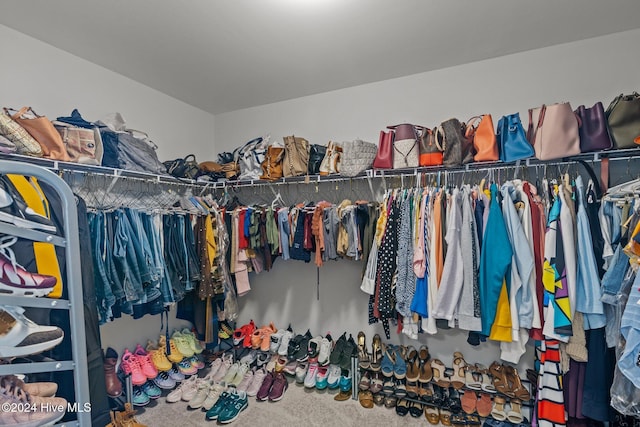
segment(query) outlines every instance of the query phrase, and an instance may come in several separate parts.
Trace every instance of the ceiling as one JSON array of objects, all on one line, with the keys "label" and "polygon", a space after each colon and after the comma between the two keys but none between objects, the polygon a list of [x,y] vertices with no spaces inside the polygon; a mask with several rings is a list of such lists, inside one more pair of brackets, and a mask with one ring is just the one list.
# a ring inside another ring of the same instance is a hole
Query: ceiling
[{"label": "ceiling", "polygon": [[636,0],[312,0],[108,0],[2,0],[0,23],[102,66],[213,114],[217,114],[372,82],[428,71],[532,49],[640,28],[640,1]]}]

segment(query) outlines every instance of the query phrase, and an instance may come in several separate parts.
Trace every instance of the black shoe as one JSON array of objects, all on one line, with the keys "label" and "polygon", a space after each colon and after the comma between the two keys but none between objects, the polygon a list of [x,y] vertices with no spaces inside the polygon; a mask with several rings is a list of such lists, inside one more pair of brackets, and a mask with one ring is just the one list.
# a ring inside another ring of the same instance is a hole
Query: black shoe
[{"label": "black shoe", "polygon": [[12,224],[22,228],[35,229],[55,233],[56,227],[49,218],[39,214],[27,205],[22,197],[7,178],[3,176],[0,179],[0,221]]}]

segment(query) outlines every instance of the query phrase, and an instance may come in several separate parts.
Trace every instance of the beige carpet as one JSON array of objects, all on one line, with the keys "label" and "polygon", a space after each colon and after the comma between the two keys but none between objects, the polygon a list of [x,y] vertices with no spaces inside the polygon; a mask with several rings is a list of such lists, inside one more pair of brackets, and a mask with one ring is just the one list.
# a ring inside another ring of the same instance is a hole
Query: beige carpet
[{"label": "beige carpet", "polygon": [[[258,402],[255,398],[249,398],[249,405],[232,425],[268,427],[275,426],[307,427],[318,426],[356,426],[363,427],[386,426],[431,426],[424,417],[414,418],[409,415],[400,418],[394,410],[375,406],[371,409],[365,409],[355,400],[340,402],[333,399],[336,391],[320,391],[306,389],[290,379],[289,387],[282,400],[275,402]],[[137,420],[150,427],[172,426],[181,427],[213,425],[215,421],[206,421],[204,411],[188,409],[186,401],[170,404],[165,401],[166,391],[161,398],[144,408],[138,408]]]}]

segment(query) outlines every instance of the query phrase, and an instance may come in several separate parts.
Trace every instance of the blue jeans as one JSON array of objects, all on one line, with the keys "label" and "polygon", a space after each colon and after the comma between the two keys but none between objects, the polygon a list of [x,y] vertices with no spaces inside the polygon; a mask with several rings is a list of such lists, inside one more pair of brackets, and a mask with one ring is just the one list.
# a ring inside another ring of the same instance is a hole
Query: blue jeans
[{"label": "blue jeans", "polygon": [[146,296],[143,288],[142,275],[140,270],[136,251],[139,244],[129,221],[123,210],[118,210],[113,213],[115,223],[113,253],[114,263],[120,273],[125,294],[126,300],[132,302],[142,300]]},{"label": "blue jeans", "polygon": [[168,273],[161,243],[162,219],[157,213],[152,216],[148,215],[143,215],[143,224],[147,237],[148,237],[156,268],[156,273],[158,276],[159,284],[164,304],[168,305],[175,302],[175,300],[168,277]]},{"label": "blue jeans", "polygon": [[602,279],[601,284],[603,292],[603,296],[601,298],[602,302],[612,305],[619,305],[619,295],[623,280],[625,276],[626,272],[629,267],[629,258],[623,251],[622,245],[618,245],[610,262],[609,267]]},{"label": "blue jeans", "polygon": [[288,221],[288,209],[283,208],[278,211],[278,226],[280,230],[280,245],[282,252],[282,259],[286,260],[290,259],[289,248],[289,243],[290,229]]}]

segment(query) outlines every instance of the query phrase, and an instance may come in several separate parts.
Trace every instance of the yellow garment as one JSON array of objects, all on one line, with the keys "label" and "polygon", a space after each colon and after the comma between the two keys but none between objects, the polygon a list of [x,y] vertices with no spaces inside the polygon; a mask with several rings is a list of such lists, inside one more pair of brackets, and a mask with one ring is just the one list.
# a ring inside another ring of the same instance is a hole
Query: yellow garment
[{"label": "yellow garment", "polygon": [[489,339],[496,341],[511,342],[512,340],[512,325],[510,309],[510,303],[506,283],[504,280],[503,282],[497,306],[495,318],[491,328]]},{"label": "yellow garment", "polygon": [[207,215],[205,223],[206,242],[208,249],[207,253],[208,259],[208,263],[213,271],[215,263],[215,259],[217,255],[217,241],[216,241],[212,223],[213,221],[213,215]]},{"label": "yellow garment", "polygon": [[387,209],[387,204],[388,200],[386,197],[380,205],[380,214],[376,224],[376,231],[375,238],[378,246],[381,246],[382,241],[384,234],[386,226],[388,214]]},{"label": "yellow garment", "polygon": [[[58,261],[55,250],[54,244],[43,242],[33,242],[34,254],[38,273],[55,277],[57,281],[53,289],[47,296],[55,299],[62,297],[63,282]],[[21,195],[27,205],[37,213],[51,219],[50,207],[43,191],[34,177],[29,180],[21,175],[9,175],[8,177]]]}]

